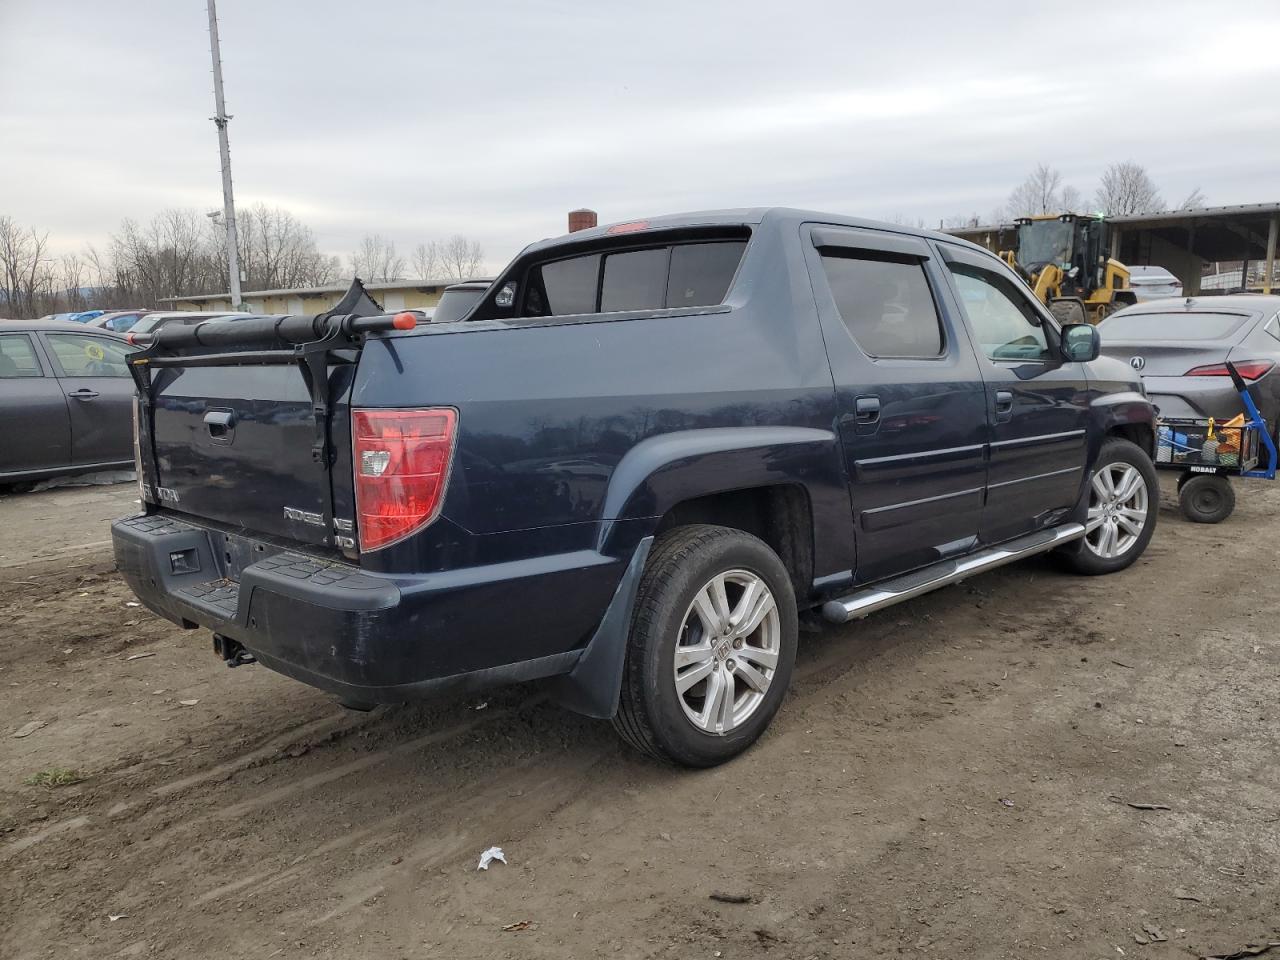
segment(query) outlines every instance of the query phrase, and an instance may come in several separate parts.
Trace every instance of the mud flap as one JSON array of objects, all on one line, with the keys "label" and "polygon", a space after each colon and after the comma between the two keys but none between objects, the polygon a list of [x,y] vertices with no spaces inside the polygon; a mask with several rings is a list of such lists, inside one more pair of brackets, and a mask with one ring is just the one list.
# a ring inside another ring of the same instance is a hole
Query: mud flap
[{"label": "mud flap", "polygon": [[654,539],[650,535],[639,542],[599,626],[571,671],[555,678],[549,683],[549,692],[553,700],[567,709],[591,718],[610,719],[616,714],[619,702],[621,682],[632,611],[645,564]]}]

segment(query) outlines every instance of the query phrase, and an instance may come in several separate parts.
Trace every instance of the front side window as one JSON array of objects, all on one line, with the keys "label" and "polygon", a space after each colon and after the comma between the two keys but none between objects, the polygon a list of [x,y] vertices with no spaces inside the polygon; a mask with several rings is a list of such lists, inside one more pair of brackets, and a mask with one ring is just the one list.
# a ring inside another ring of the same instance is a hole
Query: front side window
[{"label": "front side window", "polygon": [[922,263],[916,258],[859,251],[856,256],[823,254],[821,260],[836,307],[850,334],[863,352],[874,358],[935,358],[942,354],[943,342],[941,324]]},{"label": "front side window", "polygon": [[102,337],[85,336],[74,334],[47,334],[47,341],[67,377],[128,377],[129,373],[126,360],[132,349],[129,345]]},{"label": "front side window", "polygon": [[40,377],[43,375],[32,344],[27,335],[0,335],[0,379]]},{"label": "front side window", "polygon": [[1051,356],[1042,318],[1012,281],[993,272],[959,263],[950,265],[965,314],[984,354],[994,360],[1043,361]]}]

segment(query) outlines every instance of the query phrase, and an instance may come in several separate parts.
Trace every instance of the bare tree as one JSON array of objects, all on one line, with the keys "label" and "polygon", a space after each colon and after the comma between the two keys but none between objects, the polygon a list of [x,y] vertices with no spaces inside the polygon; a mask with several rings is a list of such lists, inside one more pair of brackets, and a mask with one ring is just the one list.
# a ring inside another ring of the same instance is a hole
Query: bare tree
[{"label": "bare tree", "polygon": [[210,235],[201,214],[189,209],[170,209],[159,212],[147,225],[129,219],[122,221],[120,231],[111,238],[111,255],[119,286],[135,296],[139,305],[154,306],[159,300],[185,294],[216,292],[213,287],[226,285],[222,254]]},{"label": "bare tree", "polygon": [[[333,259],[320,253],[312,231],[287,210],[259,203],[237,214],[239,262],[244,275],[246,289],[272,289],[317,286],[332,282],[337,272]],[[218,227],[218,239],[223,235]]]},{"label": "bare tree", "polygon": [[1066,213],[1080,213],[1084,211],[1086,202],[1082,194],[1073,186],[1067,185],[1062,188],[1059,200],[1059,211]]},{"label": "bare tree", "polygon": [[349,256],[352,273],[368,281],[377,282],[401,279],[404,272],[404,260],[397,255],[394,241],[379,234],[366,234],[362,239],[360,247]]},{"label": "bare tree", "polygon": [[1181,201],[1176,209],[1184,210],[1201,208],[1206,205],[1206,198],[1198,186],[1197,186]]},{"label": "bare tree", "polygon": [[949,230],[958,229],[975,228],[982,225],[981,217],[976,211],[967,215],[958,214],[947,217],[942,221],[942,227]]},{"label": "bare tree", "polygon": [[1126,161],[1111,164],[1102,175],[1095,199],[1098,208],[1110,216],[1121,216],[1157,212],[1164,209],[1164,203],[1155,185],[1144,167],[1132,161]]},{"label": "bare tree", "polygon": [[48,232],[40,233],[34,228],[24,228],[7,215],[0,217],[0,296],[5,313],[14,317],[27,318],[37,316],[53,301],[54,275],[52,261],[47,252]]},{"label": "bare tree", "polygon": [[60,259],[60,277],[62,289],[62,293],[67,309],[73,311],[84,310],[88,306],[84,294],[85,281],[87,272],[87,265],[76,253],[64,254]]},{"label": "bare tree", "polygon": [[474,278],[481,269],[483,262],[483,250],[479,243],[459,234],[456,234],[443,244],[440,251],[442,266],[446,276],[452,279],[463,280]]},{"label": "bare tree", "polygon": [[424,280],[438,279],[442,270],[442,256],[439,242],[433,240],[426,243],[420,243],[414,250],[412,256],[413,269],[417,278]]},{"label": "bare tree", "polygon": [[[1014,217],[1031,216],[1063,212],[1063,186],[1061,172],[1041,162],[1023,182],[1011,192],[1008,202],[1009,214]],[[1078,193],[1073,191],[1074,196],[1079,197]]]}]

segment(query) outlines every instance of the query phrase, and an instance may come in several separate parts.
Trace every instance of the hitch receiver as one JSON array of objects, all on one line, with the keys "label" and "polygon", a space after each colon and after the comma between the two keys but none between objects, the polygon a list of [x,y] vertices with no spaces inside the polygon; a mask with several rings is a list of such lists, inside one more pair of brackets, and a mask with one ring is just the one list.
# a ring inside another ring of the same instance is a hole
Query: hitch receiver
[{"label": "hitch receiver", "polygon": [[213,645],[215,653],[223,660],[228,668],[234,668],[242,665],[253,664],[257,662],[255,657],[245,649],[239,641],[214,633],[213,638]]}]

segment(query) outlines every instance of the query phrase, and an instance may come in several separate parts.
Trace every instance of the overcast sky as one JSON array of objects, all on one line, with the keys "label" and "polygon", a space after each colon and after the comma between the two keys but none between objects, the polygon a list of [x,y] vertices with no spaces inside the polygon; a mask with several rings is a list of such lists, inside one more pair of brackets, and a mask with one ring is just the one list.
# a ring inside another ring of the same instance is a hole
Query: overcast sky
[{"label": "overcast sky", "polygon": [[[1088,197],[1106,163],[1130,158],[1146,165],[1170,203],[1199,187],[1211,205],[1280,200],[1280,4],[1132,3],[914,3],[609,0],[487,2],[483,0],[219,0],[219,10],[237,204],[284,205],[314,229],[322,250],[346,255],[366,231],[391,235],[406,255],[416,242],[462,232],[482,242],[490,268],[497,267],[528,241],[564,232],[566,210],[589,205],[608,222],[690,209],[783,204],[889,219],[990,213],[1039,160],[1051,163]],[[218,209],[221,197],[204,0],[0,0],[0,213],[48,230],[59,253],[104,240],[126,215],[143,220],[166,206]]]}]

